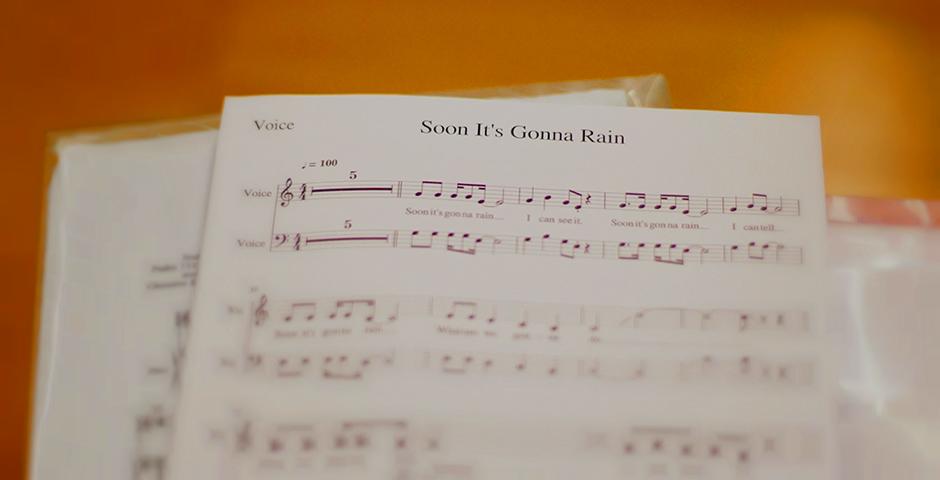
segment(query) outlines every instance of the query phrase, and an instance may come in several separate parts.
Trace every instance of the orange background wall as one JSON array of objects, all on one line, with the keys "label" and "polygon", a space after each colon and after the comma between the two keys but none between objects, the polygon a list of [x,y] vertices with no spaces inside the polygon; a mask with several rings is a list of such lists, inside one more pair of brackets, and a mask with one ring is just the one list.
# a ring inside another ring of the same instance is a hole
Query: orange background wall
[{"label": "orange background wall", "polygon": [[822,119],[827,188],[830,194],[940,198],[940,8],[936,2],[755,1],[462,2],[258,1],[212,3],[198,0],[45,2],[2,0],[0,15],[0,186],[3,198],[0,222],[0,386],[0,478],[19,478],[25,470],[27,412],[33,344],[36,273],[45,135],[48,131],[216,112],[225,94],[361,92],[416,92],[660,72],[668,77],[675,107],[818,114]]}]

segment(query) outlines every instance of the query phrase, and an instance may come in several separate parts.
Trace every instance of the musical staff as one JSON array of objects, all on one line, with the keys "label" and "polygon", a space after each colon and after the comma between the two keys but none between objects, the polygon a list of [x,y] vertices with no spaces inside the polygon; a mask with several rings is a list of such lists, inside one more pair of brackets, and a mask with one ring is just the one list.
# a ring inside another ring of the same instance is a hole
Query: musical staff
[{"label": "musical staff", "polygon": [[819,448],[817,435],[808,430],[778,428],[753,431],[730,429],[712,431],[677,425],[647,425],[633,427],[621,432],[595,431],[586,436],[587,450],[600,454],[619,455],[626,459],[636,459],[653,458],[681,465],[701,461],[712,462],[732,467],[735,476],[722,478],[750,478],[754,473],[753,469],[762,464],[778,464],[782,462],[791,462],[795,464],[813,464]]},{"label": "musical staff", "polygon": [[[257,467],[256,474],[268,470],[281,472],[302,471],[325,474],[331,471],[337,473],[349,467],[354,468],[357,476],[361,476],[373,463],[390,454],[394,454],[396,460],[405,460],[407,456],[435,454],[443,448],[440,436],[435,433],[433,428],[417,428],[404,420],[392,418],[370,418],[328,421],[313,421],[265,422],[251,418],[236,421],[232,426],[214,429],[212,435],[217,443],[221,443],[234,462],[251,462]],[[412,467],[412,462],[406,461],[394,469],[399,471]],[[384,463],[379,464],[387,472],[388,465]],[[399,475],[394,478],[412,478]]]},{"label": "musical staff", "polygon": [[244,371],[249,374],[257,374],[277,378],[310,377],[318,377],[328,380],[362,380],[366,374],[378,369],[394,366],[396,355],[394,351],[384,351],[371,353],[343,353],[327,354],[323,353],[311,354],[277,354],[247,353],[244,358]]},{"label": "musical staff", "polygon": [[285,301],[268,301],[267,296],[262,295],[266,315],[261,323],[256,315],[251,316],[255,327],[250,331],[258,335],[268,330],[283,332],[292,329],[393,326],[397,323],[431,320],[430,327],[449,326],[461,328],[505,329],[509,331],[558,335],[571,334],[601,338],[614,333],[633,333],[648,336],[657,332],[686,333],[700,338],[704,335],[765,336],[804,337],[812,335],[813,331],[808,312],[800,310],[748,309],[732,308],[640,307],[519,302],[464,297],[460,298],[440,296],[383,296],[315,297]]},{"label": "musical staff", "polygon": [[781,359],[750,353],[729,353],[698,355],[676,353],[637,355],[627,358],[620,356],[593,357],[497,352],[479,352],[455,350],[398,349],[393,350],[367,351],[350,350],[344,353],[249,353],[244,359],[244,374],[280,379],[318,379],[328,381],[362,381],[370,377],[392,372],[399,376],[424,372],[451,377],[474,378],[502,378],[548,380],[555,379],[588,380],[611,384],[678,385],[716,385],[746,386],[752,385],[794,388],[811,387],[815,381],[815,361],[807,358]]},{"label": "musical staff", "polygon": [[[814,331],[805,311],[721,308],[633,307],[519,302],[455,297],[415,296],[370,296],[318,297],[290,300],[271,300],[263,293],[252,302],[242,354],[222,360],[229,372],[272,379],[311,379],[330,382],[359,382],[386,375],[438,374],[445,377],[585,380],[613,384],[697,386],[702,385],[745,387],[749,385],[798,388],[815,385],[817,360],[796,354],[778,357],[759,354],[733,339],[745,336],[797,342],[810,337]],[[432,349],[419,345],[404,347],[397,336],[399,329],[411,336],[423,331],[433,335],[473,339],[481,348]],[[557,353],[559,346],[535,355],[521,346],[536,341],[555,343],[561,340],[589,348],[576,355]],[[507,351],[505,341],[516,342],[522,349]],[[633,356],[623,357],[620,346],[629,346]],[[485,345],[503,345],[494,352]]]},{"label": "musical staff", "polygon": [[760,193],[733,195],[700,195],[681,193],[660,193],[592,191],[575,188],[549,188],[491,185],[483,183],[431,180],[360,180],[321,182],[308,182],[296,185],[292,178],[287,178],[283,184],[278,185],[279,205],[284,208],[297,201],[308,201],[346,199],[405,199],[444,200],[490,207],[499,207],[505,205],[536,206],[543,208],[566,208],[576,210],[604,210],[671,213],[692,217],[702,217],[708,215],[761,215],[800,216],[800,200]]},{"label": "musical staff", "polygon": [[803,263],[803,251],[802,247],[786,246],[777,242],[752,242],[733,244],[693,244],[645,241],[587,240],[562,237],[550,234],[534,235],[501,235],[431,230],[346,230],[296,233],[277,233],[272,237],[271,251],[311,251],[339,248],[375,248],[430,249],[469,255],[502,255],[506,254],[546,256],[573,259],[594,259],[654,262],[675,265],[711,264],[715,263],[799,265]]},{"label": "musical staff", "polygon": [[[228,452],[232,461],[253,466],[251,471],[289,473],[335,471],[345,468],[345,463],[334,460],[356,456],[360,474],[371,468],[389,469],[380,459],[393,459],[393,470],[405,478],[435,478],[430,472],[456,472],[486,476],[492,467],[504,475],[510,472],[526,478],[557,461],[579,462],[584,468],[613,462],[624,474],[657,471],[663,478],[677,478],[669,473],[683,471],[682,478],[762,478],[762,472],[785,463],[803,469],[819,468],[820,433],[811,428],[778,424],[743,427],[696,425],[675,422],[649,421],[630,424],[621,421],[605,426],[538,425],[521,421],[499,421],[469,422],[403,418],[305,419],[265,421],[253,417],[234,421],[215,430],[216,443]],[[455,478],[478,477],[460,475]],[[519,478],[512,475],[498,478]]]}]

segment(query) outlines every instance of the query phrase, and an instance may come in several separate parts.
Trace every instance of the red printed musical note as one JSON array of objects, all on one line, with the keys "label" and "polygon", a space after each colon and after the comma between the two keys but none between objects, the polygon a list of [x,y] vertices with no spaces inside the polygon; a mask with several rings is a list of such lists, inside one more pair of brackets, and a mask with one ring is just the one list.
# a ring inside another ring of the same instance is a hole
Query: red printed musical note
[{"label": "red printed musical note", "polygon": [[451,194],[451,198],[456,198],[460,196],[467,200],[471,200],[477,197],[477,203],[483,205],[486,201],[486,196],[487,188],[485,184],[467,183],[457,182],[455,192]]},{"label": "red printed musical note", "polygon": [[410,248],[431,248],[434,243],[434,239],[438,236],[439,232],[435,231],[424,233],[417,230],[411,231],[410,242]]},{"label": "red printed musical note", "polygon": [[522,197],[521,192],[521,188],[520,191],[520,200],[527,204],[531,204],[533,202],[535,194],[535,190],[534,187],[530,189],[529,193],[523,200]]},{"label": "red printed musical note", "polygon": [[[471,201],[481,206],[494,207],[507,204],[506,190],[519,192],[508,201],[520,205],[532,205],[538,198],[543,208],[554,207],[571,207],[579,211],[590,208],[612,208],[642,210],[653,212],[669,212],[696,217],[707,215],[712,212],[712,206],[721,203],[720,213],[756,215],[777,214],[795,216],[800,215],[799,200],[771,196],[765,193],[754,193],[742,196],[732,195],[699,195],[672,193],[652,194],[637,192],[590,192],[575,188],[559,189],[528,187],[501,186],[484,183],[456,182],[451,183],[437,180],[405,181],[374,181],[352,180],[348,182],[305,182],[298,188],[293,187],[293,178],[288,178],[285,183],[277,186],[279,205],[285,207],[293,202],[315,199],[372,198],[401,198],[404,190],[412,192],[411,198]],[[623,194],[622,201],[608,203],[607,198],[617,198]],[[604,201],[596,203],[592,202],[593,196],[601,196]],[[647,202],[650,195],[655,199],[654,203]]]},{"label": "red printed musical note", "polygon": [[298,302],[290,305],[290,309],[283,319],[284,322],[289,323],[297,316],[297,312],[300,312],[300,317],[307,321],[315,320],[317,303],[315,302]]},{"label": "red printed musical note", "polygon": [[333,319],[338,318],[349,319],[355,317],[367,322],[371,322],[375,317],[375,299],[343,299],[335,302],[333,311],[328,314],[328,318]]},{"label": "red printed musical note", "polygon": [[636,193],[628,192],[624,194],[624,200],[619,204],[619,208],[625,208],[629,206],[639,209],[644,209],[646,206],[646,198],[647,198],[645,193]]},{"label": "red printed musical note", "polygon": [[455,301],[451,303],[451,306],[445,315],[447,319],[459,318],[457,319],[474,320],[477,316],[477,312],[478,306],[477,302],[465,301]]},{"label": "red printed musical note", "polygon": [[443,191],[443,182],[439,181],[429,181],[423,180],[420,185],[420,189],[413,196],[420,197],[425,195],[425,188],[430,186],[431,195],[436,198],[442,197]]}]

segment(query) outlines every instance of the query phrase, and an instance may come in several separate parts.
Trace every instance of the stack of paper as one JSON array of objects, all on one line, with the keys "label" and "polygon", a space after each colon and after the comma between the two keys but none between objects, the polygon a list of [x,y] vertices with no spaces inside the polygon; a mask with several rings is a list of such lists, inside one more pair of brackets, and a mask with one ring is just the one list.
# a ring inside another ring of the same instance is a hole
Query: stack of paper
[{"label": "stack of paper", "polygon": [[[832,376],[821,306],[825,216],[817,119],[810,117],[621,108],[402,96],[278,96],[227,99],[220,130],[103,144],[63,143],[51,190],[32,472],[34,478],[168,478],[172,479],[415,478],[832,478],[835,469]],[[611,92],[583,94],[581,100],[609,103]]]}]

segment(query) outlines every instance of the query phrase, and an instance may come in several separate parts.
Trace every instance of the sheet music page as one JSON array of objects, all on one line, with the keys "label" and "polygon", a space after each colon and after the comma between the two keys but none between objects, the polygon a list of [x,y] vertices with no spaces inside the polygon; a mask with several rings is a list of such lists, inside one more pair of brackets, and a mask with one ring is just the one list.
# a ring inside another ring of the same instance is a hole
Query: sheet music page
[{"label": "sheet music page", "polygon": [[[49,188],[45,263],[35,392],[30,478],[163,479],[189,323],[189,317],[216,136],[216,130],[147,139],[105,143],[71,140],[57,146],[60,159]],[[573,102],[626,106],[625,91],[607,89],[528,97],[539,102]]]},{"label": "sheet music page", "polygon": [[106,479],[155,478],[163,473],[170,440],[170,424],[183,356],[200,243],[215,131],[105,145],[85,144],[62,147],[50,194],[50,221],[32,441],[31,479],[89,478]]},{"label": "sheet music page", "polygon": [[824,210],[818,123],[815,117],[540,105],[525,103],[386,96],[292,97],[228,98],[217,148],[188,354],[170,464],[170,478],[573,478],[830,478],[832,466],[830,394],[821,312]]}]

